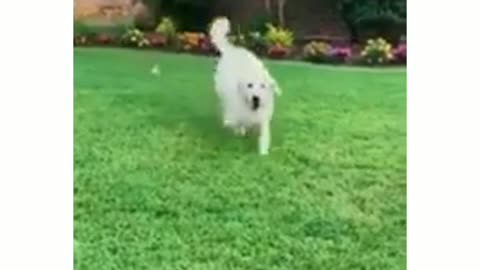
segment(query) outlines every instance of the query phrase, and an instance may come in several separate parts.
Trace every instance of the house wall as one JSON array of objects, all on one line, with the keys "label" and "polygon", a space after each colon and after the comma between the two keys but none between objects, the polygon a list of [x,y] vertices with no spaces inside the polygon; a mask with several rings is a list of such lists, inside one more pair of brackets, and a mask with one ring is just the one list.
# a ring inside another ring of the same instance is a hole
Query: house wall
[{"label": "house wall", "polygon": [[[337,7],[338,0],[287,0],[285,8],[285,14],[286,26],[294,31],[297,37],[302,37],[312,35],[317,35],[329,37],[335,37],[348,39],[350,34],[345,24]],[[123,0],[75,0],[75,18],[81,18],[86,21],[98,24],[112,24],[124,20],[129,20],[140,17],[148,17],[148,11],[141,1]],[[235,23],[246,25],[257,17],[264,15],[266,11],[265,4],[265,0],[216,0],[216,4],[212,8],[214,16],[222,15],[227,16]],[[277,18],[277,10],[276,6],[277,0],[270,0],[272,9],[273,16]]]},{"label": "house wall", "polygon": [[131,20],[134,14],[135,5],[133,5],[131,0],[74,0],[74,19],[82,21],[88,23],[102,25],[109,25],[118,23],[122,21],[126,21]]}]

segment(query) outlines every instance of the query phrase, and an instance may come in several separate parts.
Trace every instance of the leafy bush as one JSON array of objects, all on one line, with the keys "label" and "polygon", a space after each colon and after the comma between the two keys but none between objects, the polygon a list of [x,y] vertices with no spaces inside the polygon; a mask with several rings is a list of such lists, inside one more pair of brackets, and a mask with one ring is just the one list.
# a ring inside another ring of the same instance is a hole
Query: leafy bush
[{"label": "leafy bush", "polygon": [[265,34],[264,39],[267,49],[267,53],[269,57],[276,58],[283,58],[289,55],[293,44],[293,32],[286,29],[280,27],[276,27],[271,24],[267,24],[267,31]]},{"label": "leafy bush", "polygon": [[[241,47],[245,47],[257,53],[265,53],[266,44],[265,37],[261,32],[257,31],[243,32],[239,24],[231,28],[236,28],[236,32],[232,30],[230,36],[229,34],[228,39],[234,44]],[[208,25],[208,29],[210,29],[213,23],[219,17],[215,17]]]},{"label": "leafy bush", "polygon": [[384,64],[394,59],[392,47],[385,39],[381,38],[375,39],[369,39],[366,46],[364,48],[361,53],[362,60],[369,64]]},{"label": "leafy bush", "polygon": [[121,35],[126,31],[124,30],[130,28],[130,24],[120,23],[112,25],[101,25],[89,24],[82,21],[76,20],[78,21],[74,21],[74,35],[82,35],[93,36],[101,34],[108,34],[114,36],[119,36]]},{"label": "leafy bush", "polygon": [[76,20],[78,21],[74,21],[74,34],[75,36],[80,35],[87,35],[91,33],[92,32],[89,26],[83,22]]},{"label": "leafy bush", "polygon": [[231,42],[236,45],[238,46],[245,47],[247,46],[247,41],[245,35],[239,32],[235,35],[231,35],[228,37],[230,41]]},{"label": "leafy bush", "polygon": [[264,38],[260,32],[249,32],[246,39],[247,46],[248,48],[257,53],[263,53],[266,47],[266,43]]},{"label": "leafy bush", "polygon": [[380,36],[386,37],[390,40],[397,40],[400,35],[405,33],[406,29],[406,0],[341,0],[339,5],[342,14],[355,40],[362,40],[369,37]]},{"label": "leafy bush", "polygon": [[268,47],[275,46],[281,46],[286,48],[290,48],[292,46],[293,42],[293,32],[292,32],[287,29],[282,28],[280,27],[276,27],[269,23],[269,24],[265,25],[267,26],[267,31],[264,38],[266,43]]},{"label": "leafy bush", "polygon": [[155,31],[160,34],[164,36],[163,37],[167,38],[170,43],[172,42],[176,35],[176,27],[172,20],[168,17],[164,17],[156,28],[156,30]]},{"label": "leafy bush", "polygon": [[84,46],[91,42],[90,41],[92,34],[92,32],[89,26],[83,22],[78,20],[77,20],[75,21],[74,22],[74,46]]},{"label": "leafy bush", "polygon": [[196,0],[145,0],[141,1],[146,5],[154,18],[157,19],[163,14],[167,14],[175,19],[177,30],[200,31],[205,29],[214,12],[215,2],[214,0],[204,0],[200,1]]},{"label": "leafy bush", "polygon": [[78,20],[74,22],[74,45],[81,45],[94,44],[103,45],[112,44],[116,43],[125,31],[127,25],[121,23],[107,26],[101,25],[88,24],[82,21]]},{"label": "leafy bush", "polygon": [[364,23],[369,21],[386,20],[390,20],[396,22],[403,22],[406,18],[407,13],[406,4],[406,0],[341,0],[340,7],[341,11],[348,21],[358,24]]},{"label": "leafy bush", "polygon": [[115,24],[117,25],[101,26],[91,26],[91,32],[95,35],[103,34],[107,34],[113,36],[121,36],[126,30],[127,29],[131,28],[131,26],[127,24]]},{"label": "leafy bush", "polygon": [[241,47],[245,47],[257,53],[263,53],[266,47],[264,38],[261,34],[260,32],[250,32],[246,34],[244,34],[239,31],[235,35],[231,35],[228,37],[230,41],[231,42],[236,45]]},{"label": "leafy bush", "polygon": [[351,47],[334,47],[329,44],[324,42],[313,41],[304,46],[303,53],[304,59],[314,62],[344,63],[351,55]]},{"label": "leafy bush", "polygon": [[74,46],[83,46],[88,45],[89,41],[87,36],[85,35],[79,34],[74,36]]},{"label": "leafy bush", "polygon": [[330,55],[331,47],[328,43],[312,41],[313,42],[311,42],[304,46],[303,51],[304,58],[310,61],[317,62],[325,62],[329,61]]},{"label": "leafy bush", "polygon": [[124,44],[128,46],[141,47],[145,47],[150,46],[150,42],[149,41],[145,36],[145,34],[141,31],[135,28],[129,28],[131,29],[127,29],[126,33],[122,36],[122,40]]},{"label": "leafy bush", "polygon": [[268,29],[267,25],[275,19],[270,13],[266,12],[263,13],[255,16],[254,16],[247,25],[245,29],[248,29],[248,32],[254,32],[265,33],[269,30]]}]

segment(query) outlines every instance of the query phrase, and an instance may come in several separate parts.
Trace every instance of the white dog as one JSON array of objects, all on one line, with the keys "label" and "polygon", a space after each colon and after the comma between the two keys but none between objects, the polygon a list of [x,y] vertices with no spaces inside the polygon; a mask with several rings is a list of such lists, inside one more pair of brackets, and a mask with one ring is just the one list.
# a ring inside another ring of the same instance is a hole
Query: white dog
[{"label": "white dog", "polygon": [[215,85],[215,89],[220,99],[223,111],[223,115],[224,125],[234,129],[237,134],[245,135],[248,129],[254,128],[258,128],[259,132],[259,152],[262,156],[268,154],[270,143],[270,124],[274,109],[274,93],[280,94],[281,92],[276,82],[271,76],[260,60],[252,53],[244,48],[239,47],[234,45],[228,40],[227,35],[230,30],[230,24],[227,18],[219,18],[214,21],[210,30],[210,37],[212,42],[219,51],[221,55],[219,59],[214,77]]}]

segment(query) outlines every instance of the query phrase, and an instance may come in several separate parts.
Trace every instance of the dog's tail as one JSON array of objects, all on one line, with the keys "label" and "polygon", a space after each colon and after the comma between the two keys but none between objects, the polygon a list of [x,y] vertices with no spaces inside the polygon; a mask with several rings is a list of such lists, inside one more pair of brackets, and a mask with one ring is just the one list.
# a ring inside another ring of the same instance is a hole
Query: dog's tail
[{"label": "dog's tail", "polygon": [[230,42],[227,37],[227,35],[230,31],[230,24],[229,20],[225,17],[220,17],[216,19],[215,20],[212,25],[209,32],[211,41],[216,48],[222,53],[227,47],[232,46]]}]

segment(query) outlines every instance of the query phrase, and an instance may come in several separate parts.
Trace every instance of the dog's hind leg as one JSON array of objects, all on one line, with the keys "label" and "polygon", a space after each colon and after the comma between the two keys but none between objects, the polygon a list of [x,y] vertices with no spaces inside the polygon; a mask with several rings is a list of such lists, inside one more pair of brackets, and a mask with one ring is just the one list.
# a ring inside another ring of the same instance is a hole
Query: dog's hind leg
[{"label": "dog's hind leg", "polygon": [[259,141],[258,144],[259,142],[258,148],[259,146],[259,154],[262,155],[268,155],[269,151],[270,143],[270,123],[268,122],[264,122],[266,123],[262,123],[260,127]]}]

